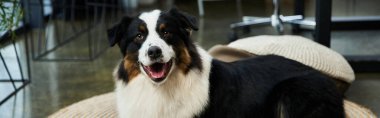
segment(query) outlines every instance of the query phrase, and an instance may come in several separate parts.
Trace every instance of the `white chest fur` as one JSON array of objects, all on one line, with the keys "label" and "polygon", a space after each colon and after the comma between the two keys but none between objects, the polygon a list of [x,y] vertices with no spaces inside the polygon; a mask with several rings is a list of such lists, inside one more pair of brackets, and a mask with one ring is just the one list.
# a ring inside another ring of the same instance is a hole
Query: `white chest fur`
[{"label": "white chest fur", "polygon": [[209,81],[208,79],[209,77],[211,57],[202,49],[198,48],[200,54],[202,59],[203,69],[201,73],[199,70],[190,70],[188,74],[184,75],[183,73],[178,70],[174,70],[166,82],[160,85],[155,85],[145,76],[141,74],[132,80],[127,84],[119,80],[116,80],[116,85],[117,103],[119,115],[122,118],[189,118],[200,113],[204,108],[207,104],[209,96]]}]

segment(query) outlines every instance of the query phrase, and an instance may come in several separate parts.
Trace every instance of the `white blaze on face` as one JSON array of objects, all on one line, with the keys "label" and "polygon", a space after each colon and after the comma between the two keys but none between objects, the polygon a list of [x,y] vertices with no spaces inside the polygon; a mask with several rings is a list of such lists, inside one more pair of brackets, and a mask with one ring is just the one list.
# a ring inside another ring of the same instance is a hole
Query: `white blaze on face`
[{"label": "white blaze on face", "polygon": [[160,48],[162,52],[162,61],[165,63],[169,61],[170,61],[170,59],[174,57],[175,54],[173,48],[167,44],[164,40],[165,39],[160,38],[160,37],[156,30],[158,18],[159,18],[161,11],[159,10],[154,10],[150,12],[142,13],[139,17],[139,19],[143,20],[146,24],[148,30],[148,34],[140,49],[139,50],[139,60],[142,64],[146,66],[150,65],[154,63],[155,62],[151,60],[148,55],[148,49],[153,46],[156,46]]}]

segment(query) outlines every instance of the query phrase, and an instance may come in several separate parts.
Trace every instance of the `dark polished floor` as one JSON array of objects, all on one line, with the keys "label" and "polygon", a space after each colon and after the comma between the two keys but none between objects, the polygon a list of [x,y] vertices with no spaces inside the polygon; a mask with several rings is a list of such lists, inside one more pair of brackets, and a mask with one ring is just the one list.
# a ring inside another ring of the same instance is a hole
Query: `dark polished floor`
[{"label": "dark polished floor", "polygon": [[[114,87],[111,75],[113,69],[121,57],[118,49],[116,47],[109,48],[93,61],[81,61],[77,62],[69,61],[31,61],[31,71],[32,83],[22,90],[15,96],[10,99],[4,104],[0,106],[0,118],[38,118],[45,117],[54,112],[66,106],[92,96],[113,91]],[[200,30],[194,33],[193,38],[200,45],[207,49],[216,44],[224,44],[228,42],[229,24],[236,22],[241,21],[241,15],[263,16],[269,16],[272,12],[271,0],[242,0],[242,4],[241,8],[237,7],[236,0],[223,0],[221,1],[208,1],[204,2],[205,8],[205,17],[199,17]],[[359,55],[380,55],[380,30],[372,30],[370,31],[341,31],[332,33],[332,49],[346,55],[358,54]],[[380,115],[380,73],[356,73],[356,80],[351,86],[346,95],[348,99],[363,105],[372,109],[376,114]],[[333,0],[333,16],[355,16],[380,15],[380,1],[376,0]],[[67,56],[68,53],[79,57],[88,54],[84,52],[88,50],[87,43],[87,34],[79,37],[58,49],[54,53],[50,53],[47,57],[54,57]],[[85,33],[90,35],[98,51],[102,51],[104,47],[108,46],[105,32],[111,21],[106,21],[108,25],[102,24]],[[195,0],[191,1],[176,1],[174,4],[181,9],[197,16],[198,12],[198,8]],[[282,13],[290,16],[293,12],[293,0],[284,0],[281,2],[282,8]],[[166,9],[174,3],[167,0],[167,4],[163,3],[143,6],[138,8],[139,11],[148,10],[154,8]],[[275,34],[274,30],[270,27],[256,27],[252,29],[251,35],[271,34]],[[53,40],[57,37],[53,32],[62,32],[66,31],[70,35],[70,28],[59,29],[56,31],[46,28],[44,36]],[[314,16],[314,0],[306,0],[306,16]],[[5,52],[14,47],[8,46],[0,50],[6,54],[4,58],[10,60],[14,59],[14,55]],[[0,83],[0,96],[10,90],[8,85]],[[5,76],[4,70],[0,64],[0,79]],[[22,40],[17,43],[21,51],[23,46],[25,42]],[[57,25],[76,25],[63,22]],[[304,33],[305,37],[311,37],[310,33]],[[47,26],[55,27],[56,24],[51,24]],[[291,34],[288,27],[286,33]],[[31,33],[37,34],[35,31]],[[44,44],[49,46],[49,43]]]}]

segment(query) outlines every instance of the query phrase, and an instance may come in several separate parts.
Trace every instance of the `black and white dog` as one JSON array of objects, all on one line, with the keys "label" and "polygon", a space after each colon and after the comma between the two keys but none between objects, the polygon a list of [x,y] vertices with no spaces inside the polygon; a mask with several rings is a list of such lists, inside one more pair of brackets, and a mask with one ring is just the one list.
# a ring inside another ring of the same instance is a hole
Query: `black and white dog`
[{"label": "black and white dog", "polygon": [[298,62],[274,55],[256,57],[229,63],[219,61],[214,59],[202,48],[194,44],[190,38],[192,30],[197,30],[196,19],[192,16],[174,9],[164,12],[157,10],[143,13],[136,17],[124,17],[120,23],[108,30],[109,41],[111,46],[118,45],[123,56],[123,60],[115,70],[117,102],[119,116],[125,118],[190,118],[194,117],[215,118],[298,118],[340,118],[344,117],[342,96],[338,92],[334,84],[328,77],[313,69]]}]

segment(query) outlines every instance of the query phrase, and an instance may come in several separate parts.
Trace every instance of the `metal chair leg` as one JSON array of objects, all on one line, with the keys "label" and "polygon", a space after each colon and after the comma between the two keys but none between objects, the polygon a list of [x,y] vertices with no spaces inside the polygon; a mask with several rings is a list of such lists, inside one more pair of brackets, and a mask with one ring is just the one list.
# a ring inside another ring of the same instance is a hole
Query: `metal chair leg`
[{"label": "metal chair leg", "polygon": [[251,26],[257,26],[268,25],[270,24],[276,30],[279,35],[283,34],[284,30],[284,25],[285,23],[295,25],[293,24],[300,25],[310,27],[313,29],[314,29],[316,23],[313,21],[304,20],[303,16],[301,15],[285,16],[281,15],[280,10],[280,0],[273,0],[273,6],[274,10],[272,15],[268,18],[269,17],[261,17],[247,16],[243,16],[243,21],[238,23],[231,24],[230,27],[235,33],[230,33],[234,35],[232,35],[228,36],[231,37],[236,38],[237,36],[236,29],[244,29]]},{"label": "metal chair leg", "polygon": [[284,31],[282,19],[280,17],[280,5],[279,0],[273,0],[274,13],[272,14],[271,19],[271,23],[272,27],[274,27],[279,34],[283,34],[283,29]]},{"label": "metal chair leg", "polygon": [[198,4],[199,14],[200,16],[204,16],[204,11],[203,0],[198,0]]}]

